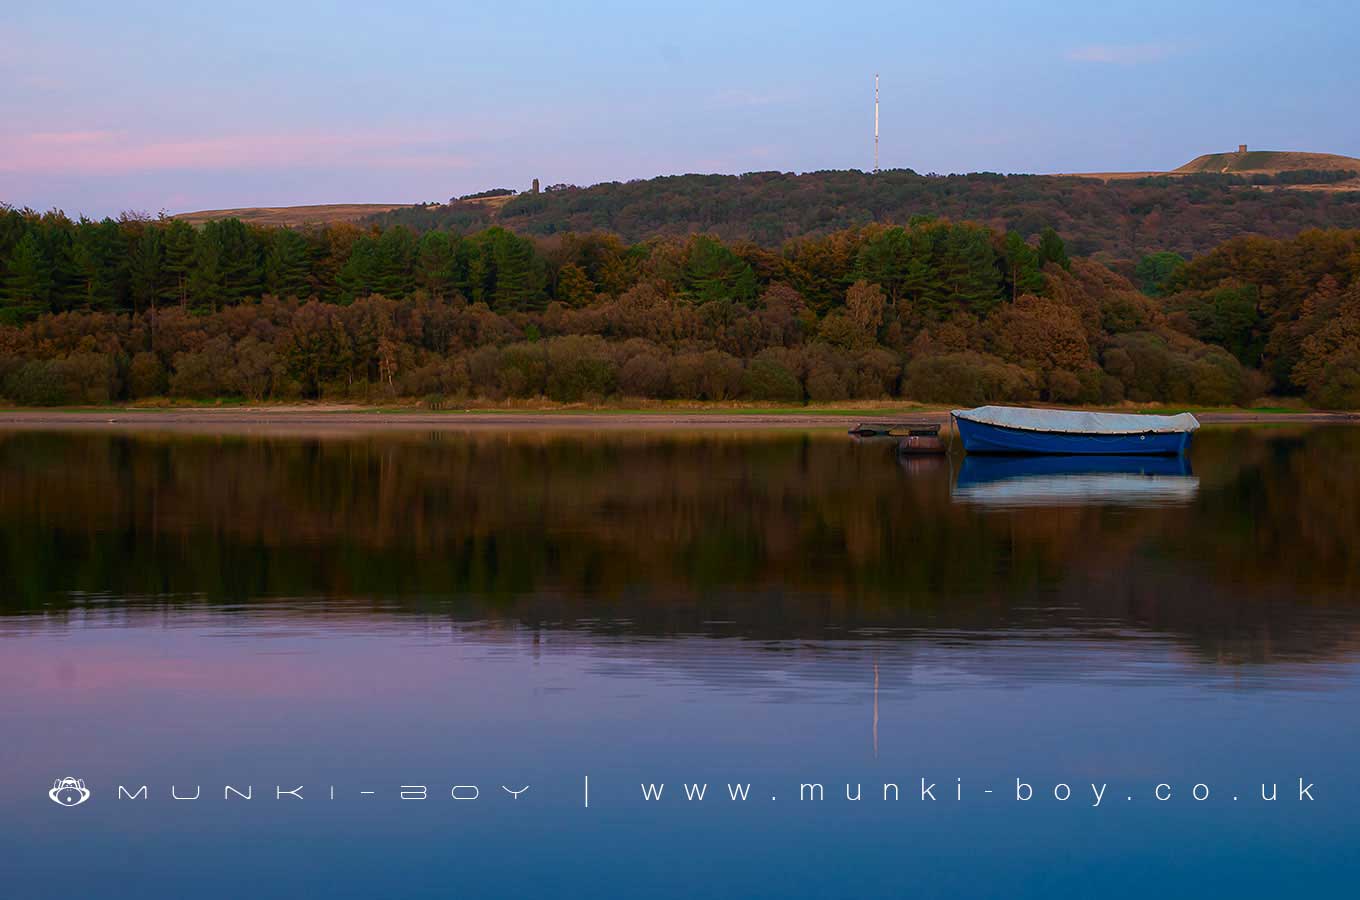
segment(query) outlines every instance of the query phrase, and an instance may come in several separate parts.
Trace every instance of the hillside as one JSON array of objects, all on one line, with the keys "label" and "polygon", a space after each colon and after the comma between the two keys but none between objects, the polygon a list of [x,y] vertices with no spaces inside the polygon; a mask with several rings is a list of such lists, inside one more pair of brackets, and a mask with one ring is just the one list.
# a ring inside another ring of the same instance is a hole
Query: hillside
[{"label": "hillside", "polygon": [[1273,175],[1285,172],[1316,171],[1360,173],[1360,159],[1334,154],[1290,151],[1254,151],[1205,154],[1175,169],[1171,174],[1186,174],[1199,173],[1266,174]]},{"label": "hillside", "polygon": [[1148,253],[1166,250],[1189,255],[1203,253],[1224,240],[1247,233],[1285,238],[1312,227],[1360,227],[1360,191],[1275,189],[1313,183],[1334,187],[1337,173],[1203,174],[1144,173],[1114,180],[1072,175],[920,175],[910,170],[890,170],[875,174],[849,170],[806,173],[757,172],[738,176],[692,174],[581,187],[569,186],[510,198],[499,211],[467,203],[392,210],[367,220],[382,225],[402,224],[420,232],[434,228],[470,230],[497,224],[527,235],[548,236],[569,232],[610,231],[630,242],[702,232],[776,248],[787,241],[877,222],[906,223],[921,215],[975,221],[1032,239],[1047,225],[1057,229],[1077,253],[1113,260],[1135,260]]},{"label": "hillside", "polygon": [[250,224],[273,226],[323,225],[338,222],[357,221],[365,217],[404,207],[410,204],[322,204],[318,205],[275,207],[261,207],[206,210],[173,214],[173,218],[196,224],[228,218],[236,218]]},{"label": "hillside", "polygon": [[354,204],[212,210],[179,214],[174,217],[195,224],[233,216],[254,225],[321,225],[339,222],[407,226],[421,233],[431,229],[472,230],[498,224],[528,235],[547,236],[569,232],[610,231],[631,242],[704,232],[774,248],[790,240],[878,222],[905,223],[920,215],[972,220],[1031,239],[1052,224],[1079,253],[1111,260],[1135,260],[1150,252],[1202,253],[1226,239],[1246,234],[1285,238],[1311,227],[1360,227],[1360,175],[1360,159],[1330,154],[1274,151],[1205,154],[1172,171],[1041,175],[921,175],[906,169],[871,174],[853,170],[803,173],[757,172],[736,176],[691,174],[588,186],[559,185],[539,193],[478,197],[432,205]]},{"label": "hillside", "polygon": [[[297,227],[312,225],[323,225],[344,222],[358,222],[366,218],[394,210],[410,208],[423,208],[418,204],[322,204],[316,205],[273,207],[254,207],[197,211],[173,214],[171,218],[182,220],[194,225],[234,217],[250,225]],[[464,199],[456,202],[492,212],[499,210],[514,195],[494,195]]]}]

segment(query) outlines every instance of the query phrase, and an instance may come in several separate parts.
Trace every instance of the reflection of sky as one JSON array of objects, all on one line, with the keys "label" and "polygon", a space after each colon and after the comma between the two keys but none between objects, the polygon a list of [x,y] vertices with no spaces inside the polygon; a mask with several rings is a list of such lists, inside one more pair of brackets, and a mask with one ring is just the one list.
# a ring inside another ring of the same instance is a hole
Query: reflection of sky
[{"label": "reflection of sky", "polygon": [[[44,896],[45,874],[61,868],[74,896],[108,886],[110,872],[129,872],[164,890],[170,878],[192,879],[197,896],[292,895],[340,880],[341,895],[437,893],[461,877],[484,893],[495,885],[560,893],[593,884],[601,896],[685,896],[715,877],[759,894],[824,896],[852,885],[883,891],[911,872],[915,889],[1002,896],[1083,895],[1097,883],[1105,896],[1132,896],[1168,878],[1181,888],[1253,897],[1281,887],[1326,889],[1360,873],[1342,854],[1357,819],[1350,756],[1360,671],[1351,658],[1308,664],[1206,666],[1155,634],[1092,637],[1075,633],[884,633],[848,641],[764,642],[696,637],[650,638],[377,615],[323,625],[327,618],[210,612],[94,614],[74,623],[6,619],[0,670],[7,764],[0,772],[0,842],[16,854],[6,877],[13,896]],[[636,799],[637,781],[752,781],[762,799],[814,779],[838,797],[846,781],[864,783],[867,798],[889,780],[911,798],[919,777],[1006,792],[1020,776],[1047,791],[1059,779],[1074,784],[1084,804],[1091,780],[1111,784],[1102,810],[984,800],[963,807],[827,803],[821,810],[763,799],[744,808],[647,808]],[[398,784],[531,783],[524,800],[475,806],[350,797],[335,805],[220,805],[222,783],[253,783],[265,793],[280,781],[393,791]],[[107,796],[118,783],[202,785],[218,804],[175,804],[163,797],[144,807],[117,807]],[[1280,780],[1283,795],[1299,773],[1320,785],[1315,808],[1233,804],[1228,793],[1252,794],[1261,780]],[[1185,787],[1206,780],[1224,795],[1209,805],[1156,806],[1144,796],[1163,779]],[[97,796],[78,812],[51,809],[42,791],[63,774],[85,778]],[[878,757],[872,745],[873,660],[880,671]],[[592,774],[592,810],[578,809],[580,775]],[[687,853],[704,855],[695,872],[677,868]],[[199,880],[230,859],[230,874]]]}]

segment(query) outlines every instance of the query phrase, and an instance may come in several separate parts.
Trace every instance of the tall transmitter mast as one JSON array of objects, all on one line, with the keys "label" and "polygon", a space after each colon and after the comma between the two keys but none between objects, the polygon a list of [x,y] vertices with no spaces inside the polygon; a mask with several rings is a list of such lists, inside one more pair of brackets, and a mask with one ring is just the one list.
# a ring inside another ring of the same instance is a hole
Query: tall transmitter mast
[{"label": "tall transmitter mast", "polygon": [[874,103],[874,161],[873,170],[876,175],[879,171],[879,75],[875,72]]}]

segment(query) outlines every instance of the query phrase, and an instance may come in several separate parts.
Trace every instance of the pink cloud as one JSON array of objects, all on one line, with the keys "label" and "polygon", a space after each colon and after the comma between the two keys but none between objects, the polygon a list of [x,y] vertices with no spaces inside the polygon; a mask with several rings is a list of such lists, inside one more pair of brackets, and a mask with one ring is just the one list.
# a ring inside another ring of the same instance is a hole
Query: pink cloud
[{"label": "pink cloud", "polygon": [[115,137],[116,133],[108,131],[74,131],[72,132],[37,132],[21,137],[20,142],[26,140],[30,143],[37,146],[66,145],[73,145],[105,142]]},{"label": "pink cloud", "polygon": [[118,175],[132,172],[275,169],[361,166],[382,169],[451,169],[470,165],[468,158],[441,149],[454,139],[425,133],[296,133],[242,134],[186,139],[146,139],[114,131],[75,131],[67,132],[37,132],[18,136],[0,154],[0,171],[30,174]]}]

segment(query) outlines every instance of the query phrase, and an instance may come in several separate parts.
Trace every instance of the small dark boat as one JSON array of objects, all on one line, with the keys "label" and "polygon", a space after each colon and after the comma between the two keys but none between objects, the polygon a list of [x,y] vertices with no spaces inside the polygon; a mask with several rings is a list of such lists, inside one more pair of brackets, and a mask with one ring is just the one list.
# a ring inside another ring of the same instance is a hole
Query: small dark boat
[{"label": "small dark boat", "polygon": [[1179,455],[1187,450],[1192,433],[1200,426],[1194,416],[1188,413],[1171,416],[1160,416],[987,406],[969,410],[955,410],[952,414],[967,452],[975,454],[1051,454],[1074,455]]}]

